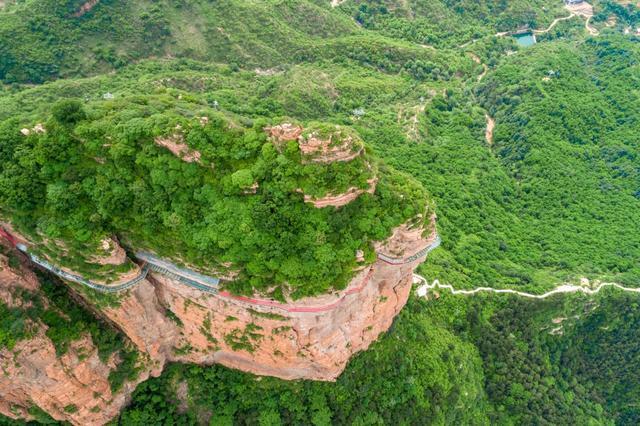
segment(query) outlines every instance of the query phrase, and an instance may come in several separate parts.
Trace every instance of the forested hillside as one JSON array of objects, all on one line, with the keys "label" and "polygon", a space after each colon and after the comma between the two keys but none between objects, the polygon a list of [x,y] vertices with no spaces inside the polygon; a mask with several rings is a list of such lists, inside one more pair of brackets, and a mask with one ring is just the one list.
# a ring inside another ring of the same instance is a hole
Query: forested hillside
[{"label": "forested hillside", "polygon": [[[99,1],[89,11],[80,0],[4,2],[0,23],[0,214],[12,217],[22,231],[78,242],[70,249],[80,251],[109,233],[213,270],[230,261],[245,268],[233,291],[273,290],[272,282],[294,284],[298,297],[343,287],[352,272],[356,249],[373,258],[367,242],[385,238],[393,227],[417,214],[428,198],[434,207],[442,244],[419,270],[424,277],[464,288],[484,286],[542,293],[563,283],[602,280],[640,288],[640,9],[633,2],[593,1],[593,17],[576,16],[559,22],[532,47],[520,47],[507,31],[547,28],[555,19],[570,15],[560,0],[469,1],[287,0],[251,1]],[[173,365],[160,376],[141,384],[117,423],[124,425],[173,424],[576,424],[631,425],[640,423],[638,297],[611,289],[597,296],[559,295],[541,302],[500,295],[466,297],[430,292],[426,300],[414,296],[389,331],[367,351],[356,356],[335,384],[259,378],[219,366]],[[367,162],[383,175],[376,193],[339,210],[312,209],[295,189],[321,196],[355,187],[364,189],[372,175],[346,167],[308,168],[294,147],[279,153],[267,140],[263,128],[286,121],[322,127],[324,122],[350,129],[366,144]],[[187,131],[187,145],[200,153],[204,166],[183,161],[153,143],[155,137],[171,133],[178,125]],[[249,201],[246,192],[256,181],[265,191]],[[41,122],[47,133],[24,136],[20,129],[33,130]],[[197,120],[206,114],[213,125],[204,130]],[[69,267],[87,267],[78,256]]]}]

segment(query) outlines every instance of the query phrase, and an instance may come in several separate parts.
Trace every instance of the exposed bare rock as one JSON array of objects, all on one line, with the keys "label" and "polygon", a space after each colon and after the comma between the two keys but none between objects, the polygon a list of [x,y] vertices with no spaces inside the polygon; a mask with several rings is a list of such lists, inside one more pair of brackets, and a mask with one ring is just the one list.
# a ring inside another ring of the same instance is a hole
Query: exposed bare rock
[{"label": "exposed bare rock", "polygon": [[33,133],[37,134],[41,134],[46,133],[46,129],[42,123],[37,123],[32,129],[26,128],[22,128],[20,131],[23,136],[28,136]]},{"label": "exposed bare rock", "polygon": [[361,140],[341,126],[335,126],[330,132],[311,129],[305,129],[301,126],[289,123],[284,123],[276,126],[266,128],[265,130],[268,134],[275,145],[280,149],[287,142],[297,140],[302,154],[304,163],[318,163],[347,162],[359,157],[364,152],[364,146]]},{"label": "exposed bare rock", "polygon": [[196,162],[201,163],[201,153],[192,149],[184,143],[184,138],[182,134],[177,133],[173,135],[164,137],[158,137],[155,139],[155,143],[160,146],[165,147],[175,155],[184,161],[189,163]]},{"label": "exposed bare rock", "polygon": [[101,243],[101,248],[104,252],[106,254],[95,259],[96,263],[103,265],[119,265],[124,264],[127,260],[126,251],[120,246],[118,242],[111,238],[105,238]]},{"label": "exposed bare rock", "polygon": [[245,188],[242,192],[246,195],[256,194],[259,188],[259,184],[258,182],[254,182],[251,186]]},{"label": "exposed bare rock", "polygon": [[422,224],[422,218],[418,217],[415,224],[410,223],[404,224],[394,230],[392,237],[386,241],[375,244],[376,252],[392,258],[405,258],[413,255],[419,252],[431,244],[437,237],[435,230],[435,224],[436,218],[434,214],[431,218],[428,231]]},{"label": "exposed bare rock", "polygon": [[[424,256],[395,265],[382,260],[360,268],[346,289],[320,296],[282,302],[260,297],[239,297],[223,291],[216,294],[205,293],[155,272],[122,295],[119,306],[102,308],[101,313],[122,330],[139,350],[148,355],[151,362],[139,379],[159,375],[167,362],[178,361],[205,364],[218,363],[252,373],[290,379],[335,380],[355,353],[368,348],[391,324],[408,299],[415,267],[424,260]],[[55,349],[45,334],[46,327],[39,325],[37,334],[31,339],[23,341],[12,351],[0,350],[0,366],[8,373],[0,376],[0,412],[11,417],[28,417],[27,408],[35,403],[56,418],[78,424],[103,424],[115,417],[132,391],[134,384],[128,384],[116,395],[111,394],[107,379],[112,366],[101,362],[89,335],[76,342],[65,356],[56,359]],[[402,225],[395,230],[389,240],[379,244],[379,249],[397,256],[407,256],[430,244],[436,231],[429,232],[419,223]],[[37,287],[37,281],[26,272],[15,274],[1,267],[0,282],[18,281],[22,286]],[[3,300],[12,303],[9,287],[1,287],[0,294]],[[78,409],[72,413],[63,409],[72,404]]]},{"label": "exposed bare rock", "polygon": [[312,204],[317,208],[323,208],[328,206],[341,207],[348,204],[356,199],[361,195],[365,193],[374,194],[377,184],[377,179],[372,179],[368,181],[369,185],[369,189],[361,189],[354,187],[349,188],[345,193],[336,195],[330,195],[317,199],[307,195],[304,195],[304,201]]},{"label": "exposed bare rock", "polygon": [[485,138],[489,146],[493,145],[493,140],[495,124],[495,120],[487,114],[485,114],[486,122]]},{"label": "exposed bare rock", "polygon": [[[154,374],[158,374],[166,361],[180,361],[204,364],[217,363],[257,374],[293,379],[335,380],[342,371],[353,354],[367,348],[380,334],[388,329],[394,318],[406,302],[411,288],[413,270],[424,258],[406,264],[394,265],[381,261],[361,269],[345,290],[331,294],[284,303],[262,298],[237,297],[223,291],[217,294],[204,293],[156,273],[150,273],[149,280],[132,289],[119,307],[106,309],[105,314],[123,330],[141,350],[149,354],[155,362]],[[413,247],[424,247],[430,242],[419,231],[408,231],[405,225],[397,230],[384,247],[396,247],[403,244]]]},{"label": "exposed bare rock", "polygon": [[[45,335],[47,328],[43,323],[32,324],[34,335],[27,339],[19,341],[12,349],[4,348],[0,350],[0,413],[11,418],[29,419],[28,409],[35,404],[57,420],[70,422],[76,425],[102,425],[117,415],[124,405],[137,383],[126,383],[123,389],[116,394],[112,394],[108,379],[110,373],[115,367],[113,362],[104,363],[99,358],[97,349],[88,333],[80,339],[72,342],[67,353],[58,358],[52,341]],[[24,302],[16,297],[16,289],[20,288],[34,292],[39,292],[39,284],[34,274],[26,268],[15,270],[8,267],[6,260],[3,255],[0,259],[0,301],[10,306],[19,306]],[[149,375],[143,371],[137,381],[145,380]]]},{"label": "exposed bare rock", "polygon": [[364,148],[362,142],[358,140],[352,135],[344,133],[340,126],[336,126],[335,130],[328,135],[323,136],[317,131],[312,131],[305,137],[304,135],[299,138],[299,145],[305,161],[315,163],[347,162],[359,157],[362,153]]},{"label": "exposed bare rock", "polygon": [[283,123],[283,124],[270,127],[265,129],[273,141],[278,146],[286,142],[291,141],[297,140],[302,135],[303,129],[302,127],[289,123]]},{"label": "exposed bare rock", "polygon": [[76,17],[80,17],[84,15],[93,9],[100,1],[101,0],[89,0],[80,6],[80,8],[71,16]]}]

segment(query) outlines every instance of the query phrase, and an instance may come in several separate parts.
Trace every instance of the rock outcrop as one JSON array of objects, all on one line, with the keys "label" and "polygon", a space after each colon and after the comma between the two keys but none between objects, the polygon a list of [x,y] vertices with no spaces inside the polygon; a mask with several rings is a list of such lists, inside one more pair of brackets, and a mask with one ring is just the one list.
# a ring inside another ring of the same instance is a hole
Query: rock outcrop
[{"label": "rock outcrop", "polygon": [[[209,364],[217,363],[257,374],[274,376],[287,379],[335,380],[343,370],[353,354],[367,348],[382,332],[386,331],[408,299],[414,269],[425,257],[400,264],[393,264],[380,260],[360,270],[345,290],[321,296],[283,303],[268,299],[236,297],[225,292],[207,294],[186,286],[165,276],[151,272],[146,281],[132,289],[117,308],[106,309],[104,313],[126,333],[141,351],[148,353],[155,362],[157,375],[166,361],[179,361]],[[435,231],[424,237],[425,228],[410,229],[404,224],[384,246],[397,248],[393,253],[408,257],[432,243],[435,238]],[[406,250],[399,250],[402,244]]]},{"label": "rock outcrop", "polygon": [[353,135],[343,134],[343,130],[337,125],[335,130],[329,134],[324,136],[317,131],[311,131],[308,135],[300,137],[300,148],[304,159],[309,162],[321,163],[342,162],[347,162],[359,157],[362,153],[364,148],[362,142],[356,139]]},{"label": "rock outcrop", "polygon": [[158,146],[162,146],[184,161],[190,163],[197,162],[201,162],[201,153],[190,148],[184,141],[184,136],[176,132],[176,134],[164,137],[159,137],[155,138],[155,142]]},{"label": "rock outcrop", "polygon": [[100,1],[101,0],[88,0],[80,6],[80,7],[72,16],[78,18],[76,17],[80,17],[84,15],[93,9]]},{"label": "rock outcrop", "polygon": [[[37,406],[57,420],[65,420],[77,425],[100,425],[115,417],[126,403],[129,396],[137,384],[148,377],[148,372],[143,370],[135,383],[125,383],[124,388],[115,394],[112,393],[108,378],[110,373],[116,368],[113,358],[105,363],[100,360],[97,348],[88,333],[70,344],[68,351],[59,357],[51,340],[46,334],[47,326],[39,322],[29,324],[32,334],[29,338],[19,341],[10,349],[6,347],[0,349],[0,413],[11,418],[31,419],[29,411]],[[0,255],[0,302],[10,307],[19,307],[31,303],[17,295],[24,291],[38,294],[40,286],[34,274],[24,267],[14,268],[9,267],[6,256]]]},{"label": "rock outcrop", "polygon": [[275,144],[280,147],[286,142],[297,140],[303,159],[304,163],[320,163],[347,162],[355,159],[361,156],[364,151],[364,144],[355,134],[340,126],[332,126],[330,130],[324,129],[321,130],[312,128],[306,129],[300,126],[289,123],[285,123],[271,127],[265,129]]},{"label": "rock outcrop", "polygon": [[95,259],[96,263],[103,265],[120,265],[124,264],[127,260],[126,253],[124,249],[122,248],[118,242],[111,238],[105,238],[101,243],[100,249],[102,249],[103,255]]},{"label": "rock outcrop", "polygon": [[304,195],[304,201],[312,204],[317,208],[322,208],[330,206],[337,207],[341,207],[350,203],[356,199],[361,195],[365,193],[373,194],[375,191],[377,183],[377,179],[372,179],[368,181],[369,185],[369,189],[361,189],[353,187],[347,190],[345,193],[336,195],[330,195],[320,198],[315,198],[308,195]]},{"label": "rock outcrop", "polygon": [[[321,130],[313,127],[306,129],[299,125],[287,123],[265,128],[270,139],[281,153],[286,142],[296,141],[300,150],[302,163],[307,165],[315,164],[319,166],[326,165],[337,162],[342,162],[346,163],[363,157],[365,153],[364,144],[356,134],[340,126],[325,125]],[[332,206],[338,208],[346,205],[357,199],[361,195],[366,193],[373,194],[376,189],[378,179],[371,164],[367,160],[361,172],[367,175],[368,188],[362,189],[354,186],[341,193],[330,192],[322,196],[316,197],[307,194],[300,188],[295,191],[304,194],[304,201],[312,204],[317,208]]]},{"label": "rock outcrop", "polygon": [[[38,324],[36,333],[28,339],[20,341],[12,350],[0,350],[0,364],[4,372],[0,377],[0,412],[14,418],[30,418],[29,408],[36,405],[57,419],[77,424],[103,424],[117,415],[138,382],[161,373],[166,362],[177,361],[204,364],[218,363],[252,373],[290,379],[336,380],[354,354],[365,349],[389,328],[409,297],[414,269],[427,256],[420,253],[438,238],[432,222],[426,231],[420,218],[415,226],[409,223],[397,228],[390,239],[377,245],[377,249],[396,257],[397,261],[389,262],[380,257],[375,263],[362,267],[344,290],[316,297],[284,302],[267,299],[235,296],[223,291],[216,294],[202,292],[166,276],[153,272],[123,295],[118,306],[102,308],[100,313],[120,329],[149,360],[135,383],[128,383],[115,395],[111,393],[108,378],[115,365],[114,361],[102,362],[89,335],[73,343],[66,355],[58,356],[43,324]],[[37,292],[38,282],[27,269],[16,272],[6,267],[6,259],[0,258],[1,301],[11,306],[21,302],[13,298],[17,286]]]}]

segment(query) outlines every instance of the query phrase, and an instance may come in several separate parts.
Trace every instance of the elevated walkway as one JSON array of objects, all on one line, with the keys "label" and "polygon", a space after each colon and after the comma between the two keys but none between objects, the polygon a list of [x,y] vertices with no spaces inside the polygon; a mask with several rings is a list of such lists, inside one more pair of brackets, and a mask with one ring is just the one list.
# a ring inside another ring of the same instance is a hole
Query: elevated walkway
[{"label": "elevated walkway", "polygon": [[442,241],[439,235],[437,233],[435,240],[429,245],[423,249],[416,253],[406,258],[394,258],[386,255],[382,253],[378,253],[377,256],[378,258],[386,263],[394,265],[399,265],[411,263],[419,259],[428,255],[431,251],[440,246]]},{"label": "elevated walkway", "polygon": [[134,278],[124,282],[108,285],[94,282],[86,279],[81,276],[65,271],[34,255],[29,253],[26,246],[22,244],[17,244],[16,248],[26,254],[34,263],[60,277],[67,280],[84,285],[98,291],[106,293],[114,293],[126,290],[134,286],[147,277],[149,267],[145,266],[142,267],[139,274]]},{"label": "elevated walkway", "polygon": [[166,276],[196,289],[210,293],[217,293],[218,291],[220,280],[217,278],[201,274],[190,269],[179,267],[172,263],[159,258],[152,254],[147,252],[138,252],[135,257],[144,262],[153,271]]},{"label": "elevated walkway", "polygon": [[[226,292],[219,292],[220,279],[202,274],[187,268],[180,267],[149,252],[136,252],[136,258],[142,262],[140,272],[135,278],[122,282],[111,284],[104,284],[95,282],[73,273],[64,270],[33,254],[29,253],[28,248],[23,243],[17,243],[14,237],[0,226],[0,236],[4,237],[19,250],[29,257],[31,261],[54,274],[66,280],[81,284],[100,292],[107,293],[117,293],[131,288],[146,278],[150,270],[163,275],[194,289],[212,294],[219,294],[226,297],[231,297],[251,302],[257,302],[252,298],[235,297]],[[394,258],[381,253],[377,254],[378,259],[393,265],[399,265],[411,263],[426,256],[441,244],[441,237],[436,234],[435,240],[428,246],[413,255],[406,258]],[[300,308],[300,312],[314,312],[318,308]],[[363,286],[368,282],[369,276],[364,281]],[[278,304],[274,302],[268,302]]]}]

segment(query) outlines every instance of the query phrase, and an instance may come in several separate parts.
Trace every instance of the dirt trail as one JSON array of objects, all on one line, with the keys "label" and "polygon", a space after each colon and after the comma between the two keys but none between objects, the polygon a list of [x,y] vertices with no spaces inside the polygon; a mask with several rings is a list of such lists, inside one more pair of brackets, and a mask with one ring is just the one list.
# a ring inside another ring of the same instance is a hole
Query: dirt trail
[{"label": "dirt trail", "polygon": [[415,107],[415,113],[411,119],[411,123],[408,133],[407,131],[407,136],[414,140],[418,140],[420,135],[418,128],[419,122],[419,118],[420,114],[424,113],[426,106],[424,102]]},{"label": "dirt trail", "polygon": [[482,63],[481,59],[479,56],[472,52],[468,52],[469,55],[476,64],[481,64],[483,68],[483,72],[479,75],[478,74],[477,81],[479,82],[485,77],[488,71],[488,66],[484,63]]},{"label": "dirt trail", "polygon": [[557,294],[570,293],[576,293],[580,292],[590,295],[597,295],[604,287],[614,287],[625,292],[636,293],[640,294],[640,288],[628,288],[616,283],[599,283],[596,288],[591,288],[583,286],[570,284],[563,284],[550,291],[540,295],[509,289],[496,289],[488,287],[480,287],[470,290],[457,290],[450,285],[446,284],[441,284],[438,280],[434,280],[432,284],[428,284],[425,278],[417,274],[413,275],[414,284],[422,284],[417,290],[418,297],[425,297],[429,290],[437,288],[449,290],[453,295],[474,295],[481,292],[489,292],[503,294],[512,294],[531,299],[545,299]]},{"label": "dirt trail", "polygon": [[347,0],[331,0],[331,7],[333,8],[337,7],[346,1]]},{"label": "dirt trail", "polygon": [[[559,22],[567,20],[577,16],[586,18],[585,27],[591,35],[598,35],[599,31],[590,25],[590,21],[593,16],[593,6],[586,2],[583,2],[577,5],[568,5],[564,7],[570,12],[568,16],[557,18],[545,29],[536,29],[532,30],[533,34],[543,34],[548,32],[556,26]],[[497,32],[494,37],[501,37],[510,35],[512,32]],[[476,41],[475,39],[459,47],[462,47]]]},{"label": "dirt trail", "polygon": [[599,31],[595,28],[590,25],[590,21],[592,17],[590,17],[592,16],[588,17],[585,23],[585,27],[590,34],[594,36],[595,36],[599,35]]},{"label": "dirt trail", "polygon": [[486,126],[485,137],[487,142],[489,146],[493,146],[493,137],[495,125],[495,121],[492,117],[487,114],[485,114],[486,122]]},{"label": "dirt trail", "polygon": [[541,30],[534,30],[532,31],[536,34],[541,34],[549,32],[552,28],[556,26],[559,22],[570,19],[577,15],[576,14],[572,12],[568,16],[555,19],[550,25],[547,29]]}]

